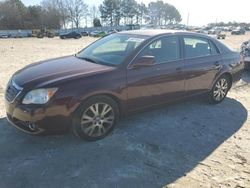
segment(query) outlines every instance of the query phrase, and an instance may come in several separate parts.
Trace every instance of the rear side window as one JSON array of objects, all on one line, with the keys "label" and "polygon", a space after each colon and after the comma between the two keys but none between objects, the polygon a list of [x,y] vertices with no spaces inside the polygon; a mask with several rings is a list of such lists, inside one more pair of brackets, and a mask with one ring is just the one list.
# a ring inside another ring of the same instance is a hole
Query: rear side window
[{"label": "rear side window", "polygon": [[208,40],[206,39],[199,38],[193,37],[184,37],[184,44],[185,58],[188,58],[199,57],[211,55],[210,45]]},{"label": "rear side window", "polygon": [[180,59],[179,40],[180,39],[176,36],[171,36],[167,37],[163,37],[155,41],[150,44],[144,49],[140,55],[140,56],[144,56],[148,55],[150,56],[154,56],[156,60],[156,63],[163,63]]}]

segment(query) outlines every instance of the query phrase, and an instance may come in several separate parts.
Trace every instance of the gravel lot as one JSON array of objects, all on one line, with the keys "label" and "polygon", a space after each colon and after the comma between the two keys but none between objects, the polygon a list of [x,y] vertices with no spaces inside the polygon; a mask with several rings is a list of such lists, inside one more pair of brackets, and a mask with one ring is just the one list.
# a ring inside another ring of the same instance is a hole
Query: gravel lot
[{"label": "gravel lot", "polygon": [[[87,37],[79,40],[41,39],[6,39],[0,40],[0,157],[0,188],[67,187],[144,187],[154,188],[161,187],[183,187],[187,188],[204,187],[215,187],[250,188],[250,130],[249,126],[250,120],[248,113],[250,109],[250,72],[245,72],[242,79],[230,92],[227,99],[222,103],[215,106],[209,105],[202,99],[191,100],[176,104],[163,107],[150,111],[137,114],[123,119],[112,134],[103,140],[89,143],[76,138],[70,134],[46,136],[31,136],[18,131],[7,123],[5,115],[3,92],[6,84],[11,75],[17,70],[28,64],[37,61],[60,56],[73,54],[96,39]],[[243,41],[250,39],[250,33],[243,36],[229,36],[224,42],[234,49],[238,49]]]}]

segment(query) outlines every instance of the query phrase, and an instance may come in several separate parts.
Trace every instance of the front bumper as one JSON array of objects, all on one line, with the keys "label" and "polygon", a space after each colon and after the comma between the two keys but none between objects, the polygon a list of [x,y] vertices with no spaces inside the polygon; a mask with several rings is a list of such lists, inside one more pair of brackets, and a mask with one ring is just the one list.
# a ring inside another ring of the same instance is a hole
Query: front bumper
[{"label": "front bumper", "polygon": [[71,119],[68,113],[63,106],[59,105],[46,106],[36,105],[24,105],[14,101],[13,103],[6,101],[5,100],[5,105],[7,117],[8,121],[15,127],[23,132],[36,135],[37,134],[41,134],[45,132],[59,132],[69,130],[70,125],[71,123]]},{"label": "front bumper", "polygon": [[46,130],[38,126],[37,122],[39,122],[39,118],[41,120],[44,118],[42,117],[38,118],[35,111],[33,111],[29,109],[22,109],[19,107],[18,107],[17,103],[11,103],[7,101],[5,101],[5,104],[7,119],[13,126],[22,131],[26,133],[33,134],[40,134],[44,132]]},{"label": "front bumper", "polygon": [[46,131],[45,130],[41,128],[40,128],[35,124],[31,122],[25,121],[21,121],[13,117],[9,114],[7,114],[7,118],[8,122],[12,124],[13,126],[22,131],[29,134],[41,134]]}]

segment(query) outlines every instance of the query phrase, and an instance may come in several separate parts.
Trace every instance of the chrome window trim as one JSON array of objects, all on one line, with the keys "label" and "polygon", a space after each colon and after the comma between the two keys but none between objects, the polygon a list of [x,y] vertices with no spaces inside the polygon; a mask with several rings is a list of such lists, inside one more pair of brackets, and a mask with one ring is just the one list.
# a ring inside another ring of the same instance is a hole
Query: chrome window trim
[{"label": "chrome window trim", "polygon": [[[165,37],[169,37],[173,36],[178,38],[180,35],[171,33],[166,34],[162,35],[161,35],[157,37],[153,38],[146,43],[140,50],[133,58],[129,63],[127,66],[127,68],[128,70],[133,69],[133,66],[130,66],[132,63],[139,55],[148,45],[155,41],[159,40],[161,38]],[[181,57],[175,60],[173,61],[179,61],[185,59]],[[180,45],[179,49],[180,48],[179,50],[181,50],[182,47]],[[164,63],[159,63],[162,64]],[[181,53],[180,54],[181,56]]]},{"label": "chrome window trim", "polygon": [[183,56],[183,60],[190,60],[198,58],[205,58],[213,56],[217,56],[222,54],[221,50],[218,47],[213,40],[207,37],[198,36],[190,35],[183,35],[182,38],[183,38],[183,42],[184,42],[184,38],[186,37],[198,39],[204,40],[208,40],[207,41],[211,49],[211,47],[210,43],[211,43],[215,46],[219,53],[215,54],[211,54],[199,56],[189,57],[185,57],[185,50],[183,47],[184,52]]}]

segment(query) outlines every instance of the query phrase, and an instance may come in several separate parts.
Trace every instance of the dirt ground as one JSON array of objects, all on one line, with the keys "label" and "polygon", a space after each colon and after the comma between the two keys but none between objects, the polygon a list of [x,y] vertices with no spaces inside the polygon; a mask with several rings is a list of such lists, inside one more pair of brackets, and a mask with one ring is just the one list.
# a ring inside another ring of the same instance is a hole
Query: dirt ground
[{"label": "dirt ground", "polygon": [[[164,187],[162,186],[178,188],[215,187],[250,188],[250,119],[248,115],[250,108],[250,72],[245,72],[241,81],[232,89],[224,102],[216,106],[209,105],[201,99],[197,100],[191,100],[181,103],[164,107],[151,111],[145,112],[123,119],[112,134],[106,138],[97,142],[88,143],[80,140],[69,134],[38,137],[25,134],[10,126],[5,117],[4,100],[4,88],[11,75],[19,69],[30,63],[50,58],[73,54],[95,40],[95,39],[87,37],[79,40],[62,40],[58,38],[50,39],[0,39],[0,163],[0,188],[29,187],[125,187]],[[238,50],[242,42],[250,39],[250,33],[242,36],[228,36],[224,42],[231,47]]]}]

